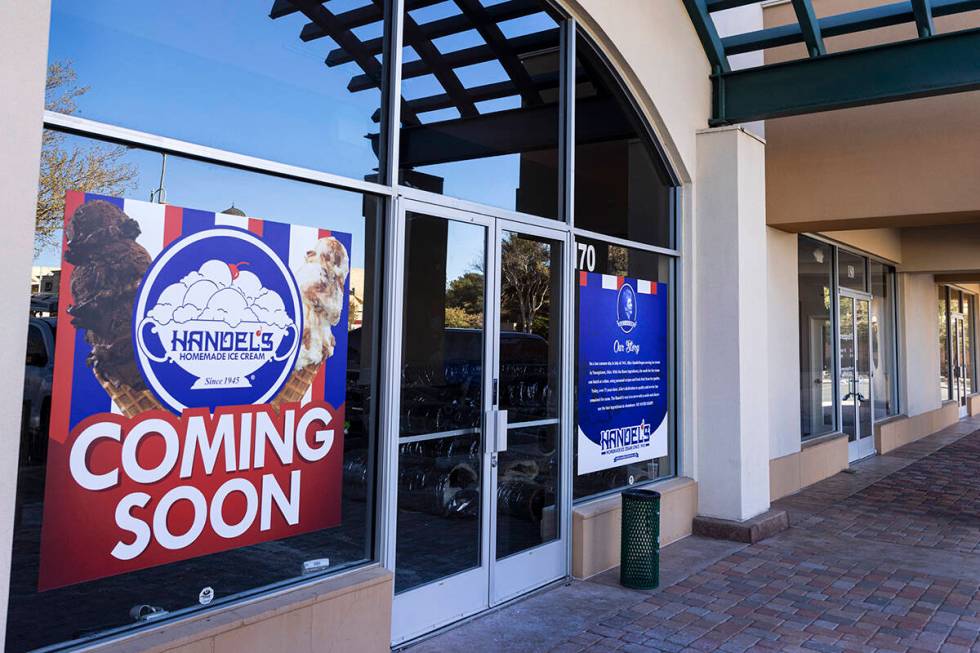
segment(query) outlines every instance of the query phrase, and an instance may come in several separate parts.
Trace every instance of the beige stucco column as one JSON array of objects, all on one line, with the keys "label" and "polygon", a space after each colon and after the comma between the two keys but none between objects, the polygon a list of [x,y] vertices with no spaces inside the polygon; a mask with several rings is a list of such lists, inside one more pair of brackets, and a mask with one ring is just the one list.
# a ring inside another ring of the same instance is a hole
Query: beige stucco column
[{"label": "beige stucco column", "polygon": [[[762,139],[734,126],[700,131],[697,137],[697,173],[695,185],[695,335],[698,454],[699,515],[741,522],[769,509],[769,446],[767,302],[767,241],[765,211],[765,145]],[[777,337],[796,337],[796,334],[773,334]]]},{"label": "beige stucco column", "polygon": [[34,226],[42,125],[50,7],[46,0],[28,2],[0,1],[0,135],[0,195],[3,199],[3,236],[0,240],[0,256],[3,272],[0,276],[0,331],[3,335],[3,345],[0,349],[0,375],[5,390],[0,394],[0,649],[5,635],[14,513],[30,293],[30,271],[33,258]]}]

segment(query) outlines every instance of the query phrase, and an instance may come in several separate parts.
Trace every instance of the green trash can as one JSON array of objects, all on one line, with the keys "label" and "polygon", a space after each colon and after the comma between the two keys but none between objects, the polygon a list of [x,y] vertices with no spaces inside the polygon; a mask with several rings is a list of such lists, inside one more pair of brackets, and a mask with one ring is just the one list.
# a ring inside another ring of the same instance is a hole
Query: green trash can
[{"label": "green trash can", "polygon": [[659,587],[659,551],[660,509],[661,496],[657,491],[637,489],[630,489],[622,492],[621,541],[621,564],[620,581],[623,586],[634,589],[650,590]]}]

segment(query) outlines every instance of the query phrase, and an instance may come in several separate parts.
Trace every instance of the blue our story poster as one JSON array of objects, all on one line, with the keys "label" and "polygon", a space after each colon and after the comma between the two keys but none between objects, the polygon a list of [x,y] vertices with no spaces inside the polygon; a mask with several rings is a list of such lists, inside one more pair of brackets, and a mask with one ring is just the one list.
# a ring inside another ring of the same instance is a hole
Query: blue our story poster
[{"label": "blue our story poster", "polygon": [[579,275],[578,388],[578,442],[577,475],[663,457],[668,452],[668,394],[667,390],[668,310],[667,284],[582,271]]}]

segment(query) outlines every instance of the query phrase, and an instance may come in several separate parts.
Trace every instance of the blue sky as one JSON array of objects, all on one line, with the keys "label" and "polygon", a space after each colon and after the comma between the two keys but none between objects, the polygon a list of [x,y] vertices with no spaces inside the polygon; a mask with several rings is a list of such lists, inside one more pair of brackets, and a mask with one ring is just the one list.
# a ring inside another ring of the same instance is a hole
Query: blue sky
[{"label": "blue sky", "polygon": [[[298,36],[308,19],[298,13],[272,21],[268,16],[273,0],[54,0],[49,61],[71,61],[81,85],[91,88],[79,101],[79,116],[215,147],[362,179],[378,167],[368,136],[378,131],[371,117],[381,103],[378,89],[352,93],[345,88],[351,77],[362,72],[355,63],[329,68],[323,61],[336,44],[327,37],[304,43]],[[280,221],[313,224],[354,232],[355,242],[364,242],[359,195],[171,158],[167,174],[168,203],[217,211],[234,203],[251,215]],[[446,194],[513,209],[518,178],[518,155],[423,167],[418,170],[444,177]],[[132,150],[126,158],[141,170],[132,196],[144,200],[158,184],[160,155]],[[460,69],[459,76],[467,88],[507,78],[501,66],[495,61]],[[556,26],[544,13],[500,23],[502,31],[510,38]],[[478,33],[471,31],[437,40],[435,45],[444,53],[484,42]],[[454,2],[445,2],[410,13],[419,24],[460,13]],[[433,75],[405,81],[405,96],[414,97],[443,92]],[[372,0],[330,0],[328,7],[336,13],[369,4]],[[515,97],[480,104],[481,113],[518,106]],[[381,36],[380,22],[354,30],[361,40]],[[422,116],[426,122],[459,117],[454,108]],[[57,252],[45,252],[37,263],[55,263]],[[406,48],[406,62],[418,57],[410,48]],[[354,253],[355,265],[363,264],[363,253]],[[471,263],[459,261],[455,267],[468,268]],[[481,0],[485,6],[501,0]]]}]

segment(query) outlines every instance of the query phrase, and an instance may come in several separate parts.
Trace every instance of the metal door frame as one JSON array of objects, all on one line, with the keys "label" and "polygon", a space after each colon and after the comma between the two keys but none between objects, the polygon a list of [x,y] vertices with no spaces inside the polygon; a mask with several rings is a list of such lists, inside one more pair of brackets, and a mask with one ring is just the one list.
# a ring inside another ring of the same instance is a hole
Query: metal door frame
[{"label": "metal door frame", "polygon": [[836,355],[837,371],[835,383],[835,395],[837,399],[837,420],[843,432],[843,422],[844,400],[840,393],[839,385],[842,375],[842,348],[840,342],[841,334],[840,303],[845,297],[853,301],[853,312],[851,329],[854,345],[854,364],[853,383],[857,383],[858,338],[857,319],[857,301],[868,301],[868,315],[869,325],[866,344],[869,357],[868,375],[869,379],[869,395],[868,400],[871,406],[870,433],[863,435],[860,416],[860,402],[855,403],[855,432],[856,438],[854,442],[848,442],[849,462],[853,462],[875,454],[874,437],[874,375],[870,357],[872,350],[872,335],[870,326],[872,297],[870,293],[852,290],[839,287],[835,309],[837,318],[836,323]]},{"label": "metal door frame", "polygon": [[[566,224],[557,221],[554,226],[522,221],[502,210],[499,217],[493,209],[483,207],[477,212],[450,202],[430,203],[421,198],[396,196],[391,213],[394,217],[387,232],[387,330],[384,336],[386,348],[384,382],[390,387],[383,410],[382,444],[383,456],[381,509],[383,513],[381,559],[385,567],[394,572],[397,564],[396,555],[398,484],[398,456],[401,400],[400,381],[406,251],[406,213],[415,212],[429,216],[484,226],[487,230],[484,261],[489,271],[485,285],[483,400],[483,452],[481,462],[481,565],[394,595],[392,613],[392,645],[399,645],[569,575],[571,548],[572,379],[573,265],[573,236]],[[562,309],[557,316],[561,319],[559,436],[560,456],[559,493],[555,500],[559,511],[557,539],[499,561],[495,560],[496,526],[496,470],[489,465],[495,453],[489,416],[492,408],[491,392],[499,364],[500,235],[503,230],[547,238],[560,244],[563,249],[560,268]],[[538,567],[545,549],[552,558],[554,574],[521,586],[498,577],[497,568],[514,567],[519,574]],[[443,614],[432,616],[434,606],[440,603],[450,606]],[[530,564],[513,564],[522,558]]]},{"label": "metal door frame", "polygon": [[[494,606],[566,576],[569,568],[568,545],[570,540],[571,500],[571,488],[567,480],[566,467],[570,472],[572,455],[571,406],[572,401],[571,390],[573,372],[570,363],[572,354],[571,345],[572,300],[574,255],[567,230],[528,224],[497,217],[495,235],[494,288],[492,297],[496,299],[502,295],[502,236],[505,231],[547,239],[562,247],[559,267],[552,272],[559,275],[561,308],[556,317],[560,319],[559,378],[560,390],[557,416],[559,457],[558,491],[556,495],[557,537],[553,540],[497,560],[496,555],[497,484],[496,469],[492,472],[490,528],[491,569],[490,574],[490,605]],[[496,374],[500,372],[500,347],[495,345],[491,370]],[[491,332],[494,343],[500,343],[501,329],[499,315]]]},{"label": "metal door frame", "polygon": [[955,353],[955,366],[952,356],[948,360],[950,381],[953,397],[956,401],[963,417],[965,412],[967,392],[965,371],[968,354],[966,350],[967,334],[967,322],[966,315],[962,311],[956,312],[949,310],[949,318],[947,332],[947,339],[953,338],[949,341],[948,357]]}]

